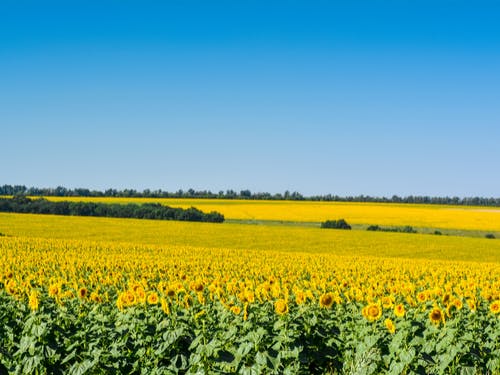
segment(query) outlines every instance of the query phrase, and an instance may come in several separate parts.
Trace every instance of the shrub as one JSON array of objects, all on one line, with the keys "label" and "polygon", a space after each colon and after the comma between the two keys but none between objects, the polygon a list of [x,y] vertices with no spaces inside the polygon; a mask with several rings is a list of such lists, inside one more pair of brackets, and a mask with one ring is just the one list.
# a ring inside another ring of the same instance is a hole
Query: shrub
[{"label": "shrub", "polygon": [[410,226],[406,226],[402,228],[399,230],[395,230],[398,231],[405,233],[417,233],[417,231]]},{"label": "shrub", "polygon": [[336,229],[341,229],[348,230],[352,229],[350,225],[343,219],[338,219],[340,220],[328,220],[322,223],[321,224],[321,228]]},{"label": "shrub", "polygon": [[494,239],[497,238],[493,235],[495,234],[488,233],[490,234],[486,234],[485,237],[486,238],[490,239]]},{"label": "shrub", "polygon": [[438,230],[435,230],[434,233],[434,235],[442,235],[442,232]]},{"label": "shrub", "polygon": [[378,225],[371,225],[366,229],[369,231],[376,231],[391,232],[412,233],[417,233],[417,231],[410,226],[398,227],[381,227]]},{"label": "shrub", "polygon": [[191,221],[220,223],[224,221],[224,216],[217,212],[213,211],[209,213],[205,213],[192,206],[187,209],[165,206],[158,203],[153,203],[135,204],[131,203],[127,204],[84,202],[53,202],[42,198],[33,200],[23,196],[16,196],[12,198],[0,198],[0,212],[32,213],[39,214],[69,215],[80,216],[92,216],[145,219]]}]

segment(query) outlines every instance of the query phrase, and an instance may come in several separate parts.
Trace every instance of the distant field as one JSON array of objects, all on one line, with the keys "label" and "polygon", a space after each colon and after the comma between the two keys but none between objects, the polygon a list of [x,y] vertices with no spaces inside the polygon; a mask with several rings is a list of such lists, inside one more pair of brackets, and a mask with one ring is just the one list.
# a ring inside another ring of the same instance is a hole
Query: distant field
[{"label": "distant field", "polygon": [[[499,234],[500,219],[498,210],[466,207],[382,204],[203,200],[100,199],[92,198],[85,201],[134,203],[155,201],[178,207],[194,206],[205,211],[217,210],[231,220],[222,224],[139,219],[0,213],[0,280],[0,373],[165,373],[324,374],[381,373],[500,374],[500,239],[484,239],[485,230]],[[362,224],[440,228],[463,236],[380,232],[321,229],[317,222],[341,217],[363,230]],[[483,238],[463,237],[465,231],[474,232]]]},{"label": "distant field", "polygon": [[378,203],[311,202],[307,201],[269,201],[193,199],[136,198],[54,197],[46,197],[50,200],[57,201],[67,200],[118,203],[136,203],[155,202],[176,207],[186,208],[193,206],[206,212],[217,211],[225,215],[227,219],[245,220],[250,221],[254,220],[259,221],[263,220],[297,222],[321,222],[326,220],[343,218],[351,224],[398,226],[410,225],[414,227],[463,230],[489,231],[500,232],[500,208],[460,206]]},{"label": "distant field", "polygon": [[191,246],[216,248],[308,252],[355,256],[373,256],[457,260],[492,261],[500,261],[500,241],[477,238],[377,232],[329,230],[310,227],[251,225],[233,223],[217,224],[125,219],[0,213],[0,232],[12,236],[123,242],[172,246]]},{"label": "distant field", "polygon": [[135,373],[184,373],[188,368],[192,373],[351,374],[353,369],[370,367],[373,373],[447,373],[495,374],[500,372],[500,241],[481,238],[378,232],[330,230],[307,226],[275,225],[219,224],[110,218],[0,213],[0,224],[0,267],[0,373],[46,373],[56,369],[64,373]]}]

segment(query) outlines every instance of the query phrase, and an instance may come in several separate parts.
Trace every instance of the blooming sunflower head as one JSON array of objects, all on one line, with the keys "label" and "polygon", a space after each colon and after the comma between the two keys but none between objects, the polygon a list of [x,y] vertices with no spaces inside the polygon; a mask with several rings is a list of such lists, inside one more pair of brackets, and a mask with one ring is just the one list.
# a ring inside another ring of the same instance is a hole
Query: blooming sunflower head
[{"label": "blooming sunflower head", "polygon": [[391,296],[385,296],[383,297],[382,298],[382,306],[387,309],[389,309],[393,307],[394,303],[394,298]]},{"label": "blooming sunflower head", "polygon": [[394,322],[390,319],[385,319],[384,324],[388,331],[392,334],[394,334],[396,329]]},{"label": "blooming sunflower head", "polygon": [[170,298],[171,298],[175,297],[177,293],[177,289],[173,286],[168,286],[170,287],[166,288],[166,295]]},{"label": "blooming sunflower head", "polygon": [[78,296],[80,299],[84,299],[88,294],[88,290],[84,287],[80,287],[82,288],[79,288],[78,292]]},{"label": "blooming sunflower head", "polygon": [[7,291],[10,295],[15,295],[17,292],[17,283],[13,280],[11,279],[6,282],[5,287]]},{"label": "blooming sunflower head", "polygon": [[494,314],[499,314],[500,312],[500,300],[494,300],[490,305],[489,310]]},{"label": "blooming sunflower head", "polygon": [[154,305],[158,303],[159,302],[159,298],[157,293],[156,292],[152,292],[148,294],[147,299],[147,303],[151,305]]},{"label": "blooming sunflower head", "polygon": [[452,303],[457,310],[461,310],[463,307],[463,303],[461,299],[457,298],[455,298]]},{"label": "blooming sunflower head", "polygon": [[427,295],[426,293],[422,291],[417,294],[417,298],[418,302],[423,303],[427,301]]},{"label": "blooming sunflower head", "polygon": [[49,294],[51,297],[55,297],[61,292],[60,287],[58,284],[53,284],[49,286]]},{"label": "blooming sunflower head", "polygon": [[90,299],[94,302],[101,303],[103,300],[101,296],[96,292],[92,292],[90,296]]},{"label": "blooming sunflower head", "polygon": [[132,291],[127,291],[123,294],[122,298],[125,306],[132,306],[137,303],[137,299],[135,295]]},{"label": "blooming sunflower head", "polygon": [[394,313],[396,317],[404,317],[406,312],[403,304],[397,304],[394,309]]},{"label": "blooming sunflower head", "polygon": [[202,292],[204,288],[204,286],[202,282],[198,281],[191,284],[191,289],[196,292]]},{"label": "blooming sunflower head", "polygon": [[379,319],[382,315],[382,308],[379,304],[375,303],[370,303],[370,304],[366,306],[363,310],[363,316],[370,321],[375,321]]},{"label": "blooming sunflower head", "polygon": [[305,303],[307,297],[305,293],[302,291],[297,291],[295,295],[295,299],[297,304],[300,305],[304,303]]},{"label": "blooming sunflower head", "polygon": [[245,290],[244,296],[246,300],[246,302],[253,303],[255,302],[255,293],[253,291],[249,290]]},{"label": "blooming sunflower head", "polygon": [[276,301],[274,305],[275,312],[280,315],[284,315],[284,314],[288,313],[289,309],[287,302],[283,299],[280,299]]},{"label": "blooming sunflower head", "polygon": [[322,308],[329,308],[333,305],[334,299],[334,295],[331,293],[326,293],[322,295],[319,300],[319,303]]},{"label": "blooming sunflower head", "polygon": [[441,323],[445,324],[445,317],[443,311],[438,307],[434,307],[430,313],[429,314],[429,318],[433,324],[439,325]]},{"label": "blooming sunflower head", "polygon": [[238,315],[241,313],[241,308],[239,306],[235,305],[230,308],[230,309],[233,314]]}]

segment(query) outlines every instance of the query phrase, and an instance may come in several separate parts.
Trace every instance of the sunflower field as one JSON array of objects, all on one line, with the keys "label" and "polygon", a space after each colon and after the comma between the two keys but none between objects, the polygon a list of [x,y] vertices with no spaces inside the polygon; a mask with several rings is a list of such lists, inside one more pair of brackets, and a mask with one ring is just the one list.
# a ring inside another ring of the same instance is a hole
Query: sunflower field
[{"label": "sunflower field", "polygon": [[226,219],[256,221],[300,222],[319,223],[326,220],[344,218],[349,224],[364,225],[403,226],[408,225],[419,228],[429,228],[461,230],[479,230],[500,233],[500,209],[495,207],[456,206],[442,205],[379,203],[341,202],[287,201],[245,200],[166,198],[125,198],[103,197],[57,197],[49,196],[44,198],[50,201],[72,201],[114,203],[158,203],[173,207],[188,208],[194,206],[205,212],[216,211],[222,213]]},{"label": "sunflower field", "polygon": [[226,374],[368,374],[435,373],[500,374],[500,263],[415,259],[362,255],[341,255],[331,252],[269,250],[163,245],[101,241],[0,236],[0,372],[19,374],[49,373]]}]

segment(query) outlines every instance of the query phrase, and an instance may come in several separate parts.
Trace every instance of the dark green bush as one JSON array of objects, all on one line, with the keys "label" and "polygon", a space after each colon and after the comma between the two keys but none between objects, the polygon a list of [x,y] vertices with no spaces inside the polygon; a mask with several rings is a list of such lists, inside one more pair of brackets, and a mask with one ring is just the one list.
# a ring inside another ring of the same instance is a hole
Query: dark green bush
[{"label": "dark green bush", "polygon": [[485,238],[491,239],[495,239],[496,237],[495,238],[494,234],[493,234],[489,233],[491,234],[487,234],[486,233]]},{"label": "dark green bush", "polygon": [[89,202],[67,202],[69,201],[55,202],[49,201],[45,199],[33,199],[23,196],[16,196],[12,198],[0,198],[0,212],[30,213],[39,214],[108,217],[166,220],[209,222],[220,223],[224,221],[224,216],[216,211],[205,213],[193,207],[187,209],[177,208],[162,205],[158,203],[132,204],[113,204]]},{"label": "dark green bush", "polygon": [[328,220],[322,223],[321,224],[321,228],[336,229],[341,229],[348,230],[352,229],[350,225],[343,219],[338,219],[340,220]]},{"label": "dark green bush", "polygon": [[414,228],[410,226],[398,227],[381,227],[378,225],[369,225],[371,226],[367,227],[367,231],[376,231],[391,232],[412,233],[417,233],[417,232]]}]

